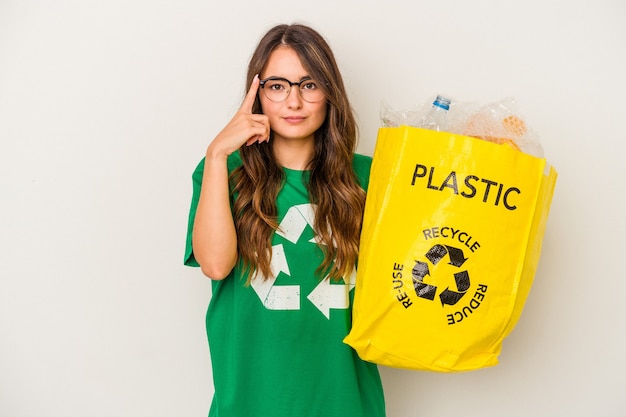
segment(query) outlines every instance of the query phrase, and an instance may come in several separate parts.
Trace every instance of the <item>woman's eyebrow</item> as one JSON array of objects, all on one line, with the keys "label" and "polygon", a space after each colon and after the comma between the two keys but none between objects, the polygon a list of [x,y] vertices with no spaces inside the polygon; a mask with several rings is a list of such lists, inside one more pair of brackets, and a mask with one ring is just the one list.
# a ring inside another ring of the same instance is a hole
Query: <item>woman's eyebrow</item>
[{"label": "woman's eyebrow", "polygon": [[[264,78],[265,79],[281,79],[286,80],[291,82],[292,81],[288,78],[283,76],[275,75],[270,75]],[[299,81],[297,82],[299,82],[306,80],[311,79],[313,78],[309,75],[304,75],[306,76],[301,77]]]}]

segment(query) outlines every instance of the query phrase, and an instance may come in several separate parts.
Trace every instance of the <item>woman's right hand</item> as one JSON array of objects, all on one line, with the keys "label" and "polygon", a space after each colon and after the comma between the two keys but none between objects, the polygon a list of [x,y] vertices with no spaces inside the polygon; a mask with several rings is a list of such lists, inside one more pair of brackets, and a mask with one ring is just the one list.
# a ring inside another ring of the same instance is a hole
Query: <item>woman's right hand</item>
[{"label": "woman's right hand", "polygon": [[255,75],[249,90],[246,95],[240,108],[231,120],[210,144],[207,154],[228,156],[245,144],[250,145],[256,143],[269,142],[270,132],[269,118],[265,115],[252,113],[252,108],[256,98],[259,87],[259,76]]}]

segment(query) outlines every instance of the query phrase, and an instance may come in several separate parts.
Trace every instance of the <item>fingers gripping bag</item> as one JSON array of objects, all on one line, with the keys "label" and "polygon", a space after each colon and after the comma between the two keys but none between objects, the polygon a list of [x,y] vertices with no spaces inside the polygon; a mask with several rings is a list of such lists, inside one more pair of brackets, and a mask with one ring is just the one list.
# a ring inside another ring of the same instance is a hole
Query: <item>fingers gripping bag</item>
[{"label": "fingers gripping bag", "polygon": [[535,157],[512,148],[472,137],[405,126],[380,128],[374,153],[362,232],[353,311],[353,327],[344,342],[352,346],[362,359],[382,365],[408,369],[448,372],[469,371],[497,364],[503,341],[517,323],[533,281],[541,251],[541,245],[557,174],[544,158]]}]

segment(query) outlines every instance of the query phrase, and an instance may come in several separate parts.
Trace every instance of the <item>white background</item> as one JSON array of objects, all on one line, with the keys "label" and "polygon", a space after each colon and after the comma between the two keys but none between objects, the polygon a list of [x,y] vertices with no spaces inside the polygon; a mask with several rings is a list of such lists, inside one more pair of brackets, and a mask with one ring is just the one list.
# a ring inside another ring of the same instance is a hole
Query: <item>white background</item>
[{"label": "white background", "polygon": [[382,368],[389,417],[508,416],[626,416],[626,351],[625,176],[626,4],[621,0],[481,0],[456,2],[321,0],[315,2],[162,0],[0,0],[0,417],[110,417],[205,416],[212,393],[209,355],[204,330],[204,313],[210,297],[210,282],[196,269],[182,267],[187,215],[191,194],[190,175],[209,142],[236,110],[244,91],[245,65],[260,36],[275,23],[299,21],[314,26],[328,39],[339,61],[361,129],[360,151],[370,155],[374,148],[380,101],[384,98],[398,107],[420,105],[440,91],[460,100],[485,103],[515,96],[528,124],[539,132],[547,157],[560,172],[536,279],[519,324],[505,342],[498,366],[468,373],[443,374]]}]

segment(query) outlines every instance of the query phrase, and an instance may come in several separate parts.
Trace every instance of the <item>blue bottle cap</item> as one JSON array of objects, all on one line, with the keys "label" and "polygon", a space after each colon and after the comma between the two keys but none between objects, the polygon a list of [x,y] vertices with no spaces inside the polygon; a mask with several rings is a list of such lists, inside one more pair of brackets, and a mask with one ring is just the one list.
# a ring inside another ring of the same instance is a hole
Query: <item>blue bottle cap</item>
[{"label": "blue bottle cap", "polygon": [[449,105],[450,107],[451,100],[443,96],[439,95],[438,95],[433,103],[433,105],[441,108],[445,110],[449,110]]}]

